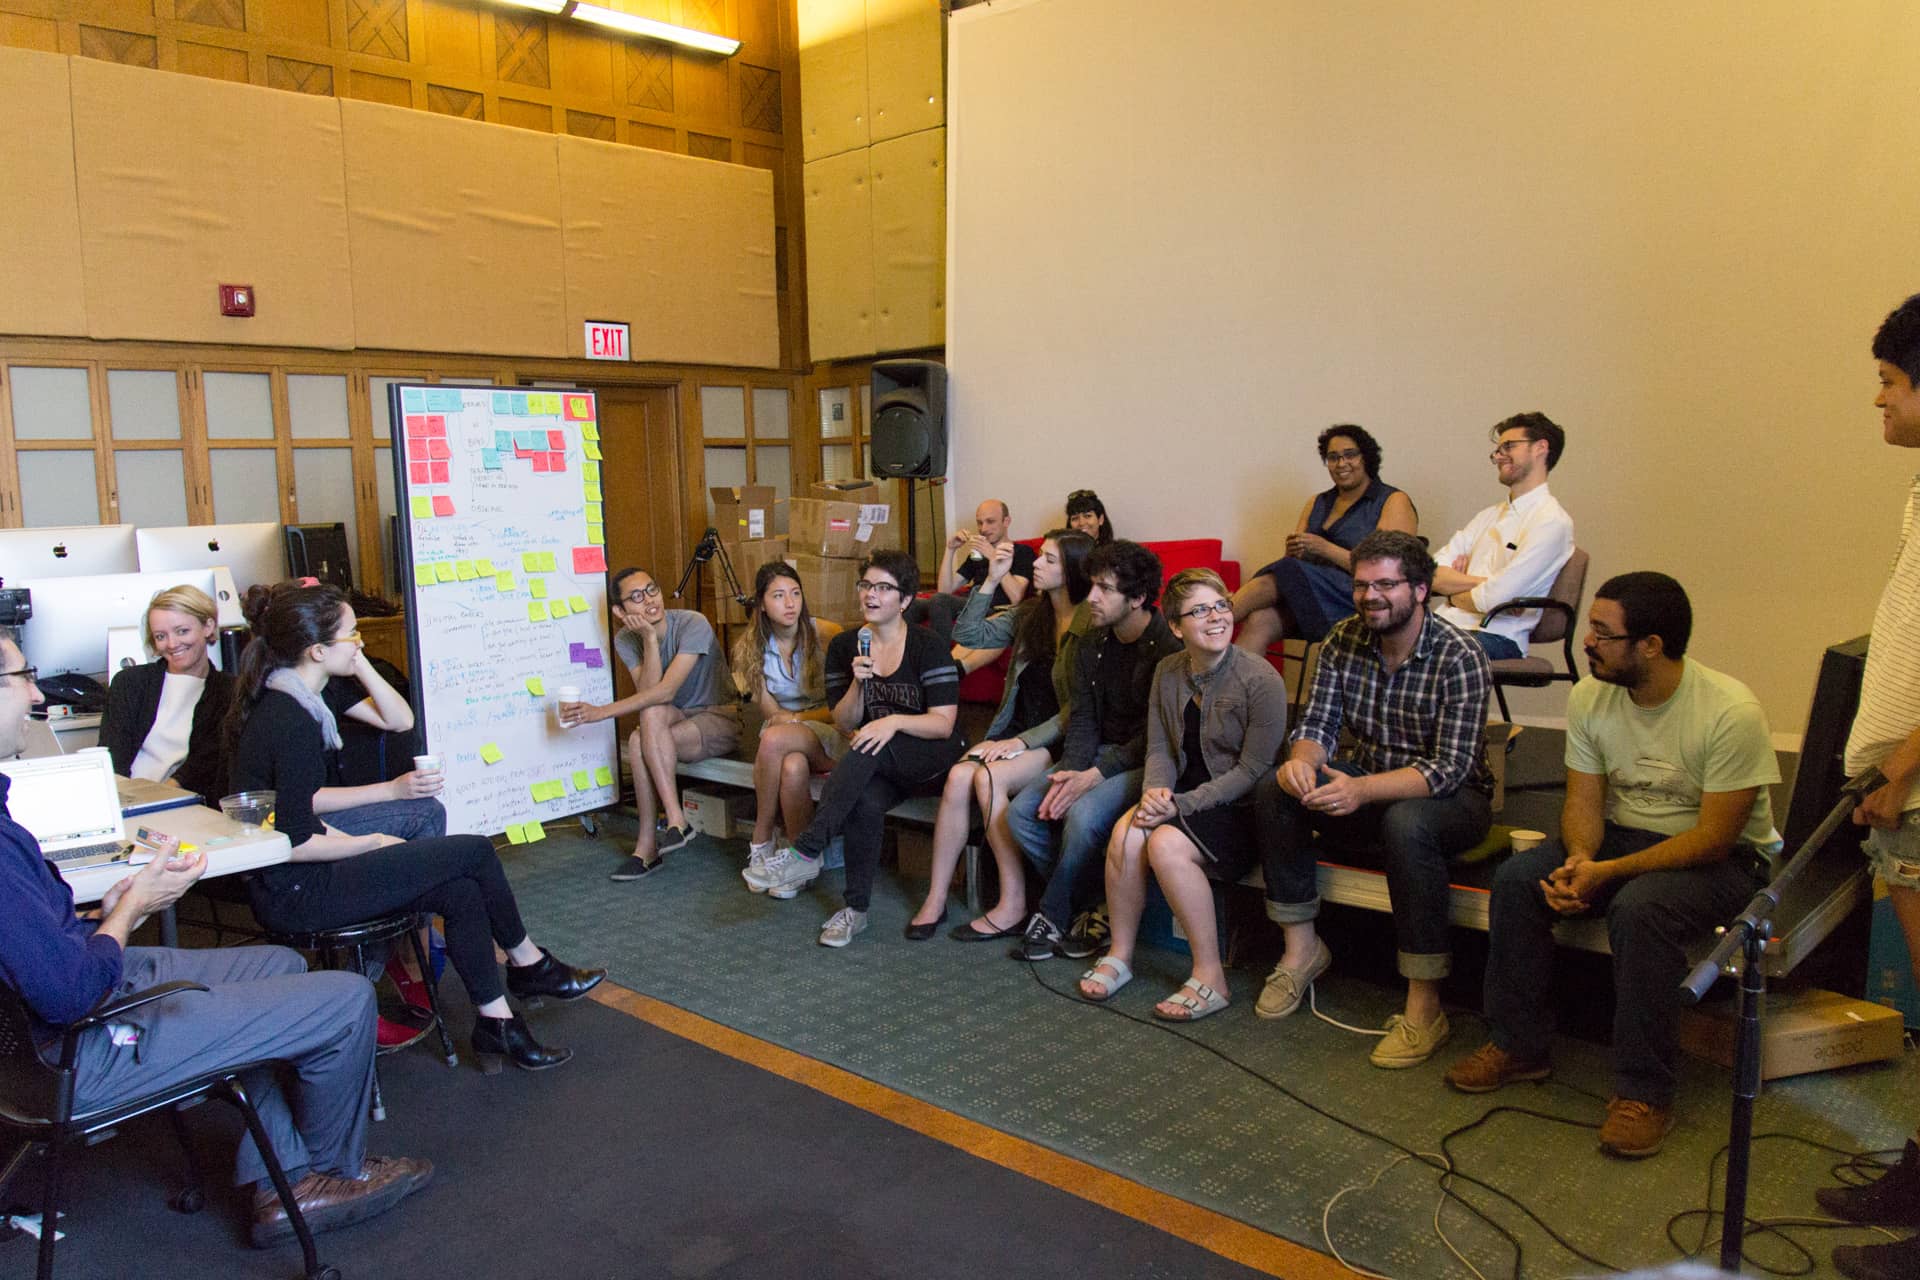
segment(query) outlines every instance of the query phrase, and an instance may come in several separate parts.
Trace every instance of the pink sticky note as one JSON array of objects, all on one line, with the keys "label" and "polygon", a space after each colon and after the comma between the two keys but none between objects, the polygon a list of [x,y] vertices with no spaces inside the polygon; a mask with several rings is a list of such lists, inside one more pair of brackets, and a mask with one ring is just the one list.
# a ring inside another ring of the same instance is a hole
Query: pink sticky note
[{"label": "pink sticky note", "polygon": [[592,420],[593,401],[589,396],[576,394],[563,394],[563,415],[566,420],[575,421]]},{"label": "pink sticky note", "polygon": [[450,449],[445,439],[433,439],[429,441],[429,458],[434,459],[450,459]]},{"label": "pink sticky note", "polygon": [[562,429],[549,429],[547,433],[548,446],[552,450],[562,450],[566,449],[565,434]]},{"label": "pink sticky note", "polygon": [[445,460],[435,460],[430,462],[431,483],[440,484],[449,483],[450,478],[449,471],[450,463]]},{"label": "pink sticky note", "polygon": [[562,472],[566,471],[565,462],[565,454],[561,452],[554,452],[549,455],[549,471],[554,472]]},{"label": "pink sticky note", "polygon": [[573,567],[575,573],[604,573],[606,569],[604,547],[597,545],[573,547]]},{"label": "pink sticky note", "polygon": [[523,460],[529,459],[535,456],[533,452],[516,445],[514,452],[514,458]]},{"label": "pink sticky note", "polygon": [[537,473],[546,473],[550,471],[550,455],[545,452],[536,452],[531,455],[532,461],[532,470]]},{"label": "pink sticky note", "polygon": [[409,463],[409,469],[410,483],[418,485],[430,483],[428,462],[417,461]]},{"label": "pink sticky note", "polygon": [[407,436],[423,436],[429,434],[427,427],[427,417],[420,415],[407,415],[405,419],[405,428]]},{"label": "pink sticky note", "polygon": [[426,435],[437,437],[444,437],[446,433],[446,428],[444,415],[427,415],[426,420]]},{"label": "pink sticky note", "polygon": [[444,495],[434,495],[433,500],[433,508],[435,517],[448,517],[455,514],[451,497]]}]

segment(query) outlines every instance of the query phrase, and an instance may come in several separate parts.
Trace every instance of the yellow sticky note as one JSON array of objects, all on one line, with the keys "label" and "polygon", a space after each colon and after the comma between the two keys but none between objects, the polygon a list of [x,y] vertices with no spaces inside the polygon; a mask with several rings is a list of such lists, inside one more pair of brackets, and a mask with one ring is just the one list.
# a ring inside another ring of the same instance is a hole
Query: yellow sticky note
[{"label": "yellow sticky note", "polygon": [[613,785],[613,777],[611,769],[605,766],[594,769],[594,780],[596,785],[603,786]]},{"label": "yellow sticky note", "polygon": [[495,584],[497,589],[501,591],[512,591],[515,586],[514,576],[511,571],[502,570],[495,573]]},{"label": "yellow sticky note", "polygon": [[530,676],[525,679],[525,687],[530,694],[537,697],[544,697],[546,693],[543,678],[536,676]]},{"label": "yellow sticky note", "polygon": [[595,481],[584,481],[583,486],[583,493],[586,500],[593,501],[602,501],[601,485]]},{"label": "yellow sticky note", "polygon": [[601,479],[599,466],[597,462],[587,462],[582,465],[583,480],[597,482]]},{"label": "yellow sticky note", "polygon": [[580,595],[574,595],[569,598],[568,602],[571,610],[576,613],[585,613],[589,609],[585,597]]},{"label": "yellow sticky note", "polygon": [[571,612],[565,600],[557,598],[549,603],[550,618],[561,619],[570,616]]},{"label": "yellow sticky note", "polygon": [[545,783],[532,783],[529,788],[531,799],[537,803],[546,801]]},{"label": "yellow sticky note", "polygon": [[527,844],[542,841],[545,837],[543,826],[538,820],[525,824],[523,830]]},{"label": "yellow sticky note", "polygon": [[485,743],[480,750],[480,755],[484,763],[490,765],[495,764],[504,758],[504,754],[496,743]]},{"label": "yellow sticky note", "polygon": [[588,421],[582,423],[581,427],[583,438],[589,441],[598,441],[600,438],[596,422]]},{"label": "yellow sticky note", "polygon": [[416,585],[421,587],[432,586],[437,581],[432,565],[416,565],[415,572]]},{"label": "yellow sticky note", "polygon": [[533,599],[547,599],[547,591],[544,579],[538,578],[530,578],[529,583],[530,594]]},{"label": "yellow sticky note", "polygon": [[452,582],[457,580],[456,565],[452,562],[441,562],[433,566],[438,582]]},{"label": "yellow sticky note", "polygon": [[557,562],[555,554],[552,551],[541,553],[541,571],[551,573],[557,571]]},{"label": "yellow sticky note", "polygon": [[591,770],[580,770],[573,773],[572,778],[573,787],[575,791],[584,791],[590,789],[592,785]]},{"label": "yellow sticky note", "polygon": [[601,461],[602,456],[599,445],[591,440],[585,440],[582,445],[585,457],[593,462]]},{"label": "yellow sticky note", "polygon": [[456,566],[456,573],[459,581],[469,581],[475,579],[478,571],[472,561],[457,561]]},{"label": "yellow sticky note", "polygon": [[522,554],[522,566],[523,572],[532,573],[540,571],[540,553],[529,551]]},{"label": "yellow sticky note", "polygon": [[411,497],[411,514],[413,519],[429,519],[433,517],[431,497],[424,495]]},{"label": "yellow sticky note", "polygon": [[490,559],[480,559],[475,562],[477,573],[484,576],[492,576],[496,572]]},{"label": "yellow sticky note", "polygon": [[596,523],[588,523],[587,528],[588,540],[589,544],[598,545],[604,544],[604,525]]},{"label": "yellow sticky note", "polygon": [[530,601],[528,605],[528,617],[530,622],[541,622],[550,620],[545,603],[537,601]]},{"label": "yellow sticky note", "polygon": [[526,839],[523,828],[520,824],[509,824],[506,829],[506,834],[511,844],[517,845],[526,843]]},{"label": "yellow sticky note", "polygon": [[585,518],[588,522],[597,523],[604,523],[602,504],[598,502],[586,502],[585,507]]}]

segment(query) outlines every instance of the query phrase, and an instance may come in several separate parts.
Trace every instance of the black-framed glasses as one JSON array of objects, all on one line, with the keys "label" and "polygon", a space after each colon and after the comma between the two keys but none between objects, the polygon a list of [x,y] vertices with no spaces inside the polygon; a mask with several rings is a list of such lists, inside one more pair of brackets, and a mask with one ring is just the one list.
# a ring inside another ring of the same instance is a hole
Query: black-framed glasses
[{"label": "black-framed glasses", "polygon": [[1180,612],[1177,617],[1198,622],[1215,615],[1230,616],[1233,608],[1232,600],[1223,598],[1207,604],[1202,604]]},{"label": "black-framed glasses", "polygon": [[638,605],[650,599],[660,597],[661,591],[657,584],[651,583],[647,586],[627,593],[621,597],[622,603]]},{"label": "black-framed glasses", "polygon": [[1355,448],[1337,451],[1331,451],[1323,454],[1323,461],[1329,465],[1338,462],[1347,462],[1363,458],[1363,452]]},{"label": "black-framed glasses", "polygon": [[1494,447],[1489,456],[1491,460],[1497,461],[1504,456],[1511,456],[1515,450],[1521,449],[1535,442],[1524,438],[1522,439],[1500,442]]},{"label": "black-framed glasses", "polygon": [[1621,633],[1617,634],[1603,633],[1590,627],[1588,633],[1592,641],[1597,644],[1601,644],[1619,641],[1634,641],[1644,637],[1648,633]]},{"label": "black-framed glasses", "polygon": [[876,581],[862,580],[856,583],[856,591],[863,594],[876,593],[884,594],[889,591],[900,593],[901,589],[896,583],[885,581]]},{"label": "black-framed glasses", "polygon": [[1352,594],[1358,598],[1373,592],[1385,595],[1408,583],[1411,579],[1403,578],[1385,578],[1368,581],[1354,580],[1352,584]]},{"label": "black-framed glasses", "polygon": [[0,672],[0,677],[18,677],[31,684],[37,681],[37,667],[27,666],[16,670],[5,672]]}]

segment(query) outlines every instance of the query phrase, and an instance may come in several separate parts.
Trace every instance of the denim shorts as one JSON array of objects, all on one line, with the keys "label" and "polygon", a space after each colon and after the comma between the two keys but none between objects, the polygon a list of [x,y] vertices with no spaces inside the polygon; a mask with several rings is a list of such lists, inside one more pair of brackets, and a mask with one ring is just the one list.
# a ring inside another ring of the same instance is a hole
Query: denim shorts
[{"label": "denim shorts", "polygon": [[1903,814],[1897,828],[1870,828],[1864,847],[1871,870],[1887,885],[1920,891],[1920,808]]}]

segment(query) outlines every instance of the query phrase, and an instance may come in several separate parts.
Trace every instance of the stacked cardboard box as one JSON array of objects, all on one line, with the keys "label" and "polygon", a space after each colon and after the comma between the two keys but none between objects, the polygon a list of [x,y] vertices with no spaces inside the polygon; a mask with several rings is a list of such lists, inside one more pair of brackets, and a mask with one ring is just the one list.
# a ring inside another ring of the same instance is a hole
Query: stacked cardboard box
[{"label": "stacked cardboard box", "polygon": [[873,481],[816,483],[811,496],[789,499],[788,558],[800,575],[813,615],[849,624],[860,619],[860,609],[855,588],[862,560],[873,550],[900,547],[899,526],[892,521],[891,507],[881,500],[879,485]]},{"label": "stacked cardboard box", "polygon": [[[783,558],[786,552],[785,540],[771,537],[776,496],[772,486],[748,485],[709,488],[715,515],[714,526],[743,591],[750,594],[754,572],[768,560]],[[721,624],[737,624],[746,621],[746,613],[733,597],[716,560],[707,565],[707,599],[713,602],[712,614]]]},{"label": "stacked cardboard box", "polygon": [[[786,559],[788,555],[788,540],[784,537],[771,537],[723,545],[742,593],[751,596],[755,577],[762,566],[773,561]],[[748,617],[747,611],[735,598],[717,559],[708,566],[710,598],[715,604],[715,615],[722,624],[744,624]]]}]

